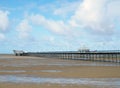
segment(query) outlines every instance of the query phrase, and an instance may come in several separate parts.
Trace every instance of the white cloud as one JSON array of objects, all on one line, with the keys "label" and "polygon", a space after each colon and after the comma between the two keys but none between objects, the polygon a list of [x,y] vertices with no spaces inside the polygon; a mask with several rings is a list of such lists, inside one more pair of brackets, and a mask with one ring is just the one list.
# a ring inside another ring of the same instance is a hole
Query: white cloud
[{"label": "white cloud", "polygon": [[81,1],[70,2],[66,1],[62,1],[61,0],[62,4],[58,4],[61,6],[55,8],[53,12],[54,16],[55,15],[63,16],[64,17],[74,13],[75,9],[79,6],[79,4]]},{"label": "white cloud", "polygon": [[0,10],[0,30],[4,31],[8,28],[9,24],[9,17],[8,16],[9,12],[8,11],[4,11]]},{"label": "white cloud", "polygon": [[120,19],[120,10],[119,12],[120,4],[120,0],[114,0],[110,2],[109,1],[108,8],[108,14],[109,12],[108,16],[110,17],[114,17],[110,19],[112,19],[115,20],[113,18],[119,19],[118,18]]},{"label": "white cloud", "polygon": [[105,34],[109,33],[109,34],[113,32],[114,26],[114,20],[116,16],[120,16],[120,13],[118,7],[120,7],[120,4],[116,4],[119,3],[120,3],[120,1],[118,0],[110,0],[112,1],[108,0],[83,0],[83,1],[79,6],[79,8],[76,8],[75,14],[72,16],[70,21],[68,22],[74,27],[80,27],[84,29],[87,28],[93,30],[91,31],[96,31],[96,32]]},{"label": "white cloud", "polygon": [[51,31],[58,34],[67,34],[67,33],[69,30],[69,26],[66,26],[64,22],[64,21],[59,20],[59,21],[48,19],[43,16],[39,14],[40,15],[32,15],[31,17],[31,21],[35,24],[42,26]]},{"label": "white cloud", "polygon": [[27,38],[29,37],[29,34],[32,28],[29,23],[28,20],[25,19],[23,20],[19,23],[17,27],[17,31],[19,32],[19,38],[24,38],[22,39]]},{"label": "white cloud", "polygon": [[[64,15],[70,13],[71,13],[72,10],[74,14],[68,19],[60,20],[48,19],[44,16],[40,14],[35,14],[31,16],[32,22],[41,26],[45,27],[45,28],[50,30],[55,33],[60,34],[66,34],[70,33],[71,30],[72,32],[72,33],[76,31],[75,29],[79,29],[82,32],[86,30],[87,29],[86,33],[87,32],[96,33],[97,36],[97,34],[102,35],[110,35],[114,33],[115,25],[115,19],[118,17],[120,17],[120,11],[117,9],[120,8],[120,1],[118,0],[86,0],[82,0],[84,1],[69,2],[64,3],[60,5],[61,7],[54,9],[54,14],[57,15]],[[83,30],[84,28],[85,30]]]},{"label": "white cloud", "polygon": [[4,34],[0,33],[0,41],[5,39],[5,38]]},{"label": "white cloud", "polygon": [[80,4],[79,8],[77,8],[75,14],[72,18],[73,22],[74,20],[78,25],[91,26],[95,24],[100,23],[102,20],[103,10],[104,12],[104,6],[103,8],[104,4],[103,0],[85,0],[81,3],[83,4]]},{"label": "white cloud", "polygon": [[45,41],[52,43],[56,40],[55,39],[53,36],[46,36],[42,39]]}]

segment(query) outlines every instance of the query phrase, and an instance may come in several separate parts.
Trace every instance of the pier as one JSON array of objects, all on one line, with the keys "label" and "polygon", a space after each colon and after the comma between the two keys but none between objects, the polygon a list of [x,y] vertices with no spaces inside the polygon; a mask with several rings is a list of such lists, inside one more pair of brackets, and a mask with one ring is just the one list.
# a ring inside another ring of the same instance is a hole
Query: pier
[{"label": "pier", "polygon": [[107,62],[113,62],[120,63],[120,50],[104,50],[102,51],[83,51],[85,52],[81,51],[83,52],[77,51],[69,51],[63,52],[65,51],[61,52],[63,51],[59,52],[32,52],[24,53],[21,55],[26,56],[34,56],[41,57],[52,58],[56,58],[68,60],[77,60],[92,61]]}]

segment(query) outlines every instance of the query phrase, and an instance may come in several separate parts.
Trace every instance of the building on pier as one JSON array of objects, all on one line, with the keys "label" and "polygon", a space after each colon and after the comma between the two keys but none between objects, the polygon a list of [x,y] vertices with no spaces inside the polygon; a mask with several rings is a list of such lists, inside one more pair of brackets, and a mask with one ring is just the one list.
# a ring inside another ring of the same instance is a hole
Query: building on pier
[{"label": "building on pier", "polygon": [[91,50],[86,47],[82,47],[84,48],[80,48],[78,51],[78,52],[82,53],[91,52],[89,51]]},{"label": "building on pier", "polygon": [[16,56],[22,56],[25,52],[22,50],[13,50],[13,51]]}]

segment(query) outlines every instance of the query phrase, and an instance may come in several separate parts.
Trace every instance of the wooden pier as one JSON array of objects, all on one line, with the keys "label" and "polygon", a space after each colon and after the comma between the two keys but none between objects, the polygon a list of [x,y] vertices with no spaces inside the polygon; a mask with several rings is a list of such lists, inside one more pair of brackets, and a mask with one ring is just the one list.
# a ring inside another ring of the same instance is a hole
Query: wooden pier
[{"label": "wooden pier", "polygon": [[118,50],[113,50],[109,51],[96,51],[82,52],[75,51],[67,52],[36,52],[32,53],[34,52],[23,53],[24,56],[35,56],[42,57],[53,58],[57,58],[69,60],[79,60],[92,61],[107,62],[113,62],[120,63],[120,51]]}]

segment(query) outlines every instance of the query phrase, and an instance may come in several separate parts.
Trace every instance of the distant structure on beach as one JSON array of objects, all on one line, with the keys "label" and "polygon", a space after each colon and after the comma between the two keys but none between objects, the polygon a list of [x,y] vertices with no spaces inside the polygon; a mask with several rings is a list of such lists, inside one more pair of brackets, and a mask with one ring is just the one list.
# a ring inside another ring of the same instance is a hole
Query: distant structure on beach
[{"label": "distant structure on beach", "polygon": [[22,50],[13,50],[14,54],[17,56],[22,56],[24,53],[24,51]]},{"label": "distant structure on beach", "polygon": [[53,58],[57,58],[69,60],[81,60],[92,61],[107,62],[113,62],[120,63],[120,50],[98,50],[92,51],[87,48],[83,48],[81,49],[77,50],[79,51],[62,51],[46,52],[25,52],[21,50],[13,50],[15,55],[18,56],[35,56],[40,57]]}]

